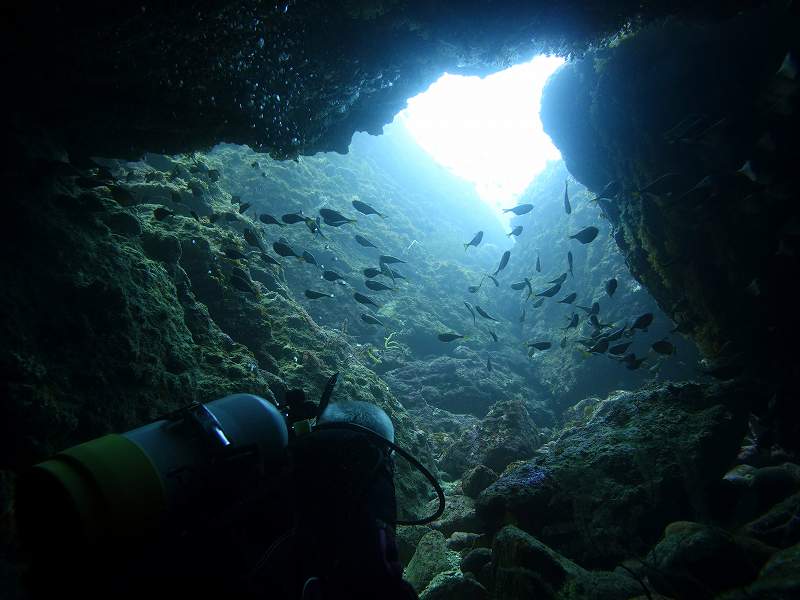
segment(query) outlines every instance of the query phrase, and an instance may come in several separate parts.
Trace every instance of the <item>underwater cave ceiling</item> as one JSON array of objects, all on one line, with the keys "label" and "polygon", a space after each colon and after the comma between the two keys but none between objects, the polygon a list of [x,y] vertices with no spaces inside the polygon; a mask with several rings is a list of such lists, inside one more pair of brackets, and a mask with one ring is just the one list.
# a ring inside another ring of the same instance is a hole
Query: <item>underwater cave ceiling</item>
[{"label": "underwater cave ceiling", "polygon": [[46,11],[25,3],[8,10],[11,29],[3,38],[6,81],[15,81],[10,97],[12,128],[23,132],[36,125],[56,138],[74,160],[92,155],[135,159],[148,151],[172,154],[206,149],[219,142],[242,143],[281,159],[331,150],[346,152],[354,131],[380,132],[410,97],[422,91],[445,71],[481,75],[509,66],[544,50],[573,55],[623,30],[666,15],[689,11],[707,17],[731,13],[749,2],[642,2],[627,0],[596,2],[504,2],[420,1],[258,2],[245,0],[233,2],[153,3],[119,2],[109,4],[51,3]]}]

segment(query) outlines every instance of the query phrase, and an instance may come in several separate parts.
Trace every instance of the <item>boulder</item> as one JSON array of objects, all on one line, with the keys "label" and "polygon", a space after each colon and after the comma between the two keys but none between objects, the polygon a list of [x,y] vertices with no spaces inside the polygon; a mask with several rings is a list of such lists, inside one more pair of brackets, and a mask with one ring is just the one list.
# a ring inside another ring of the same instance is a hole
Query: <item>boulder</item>
[{"label": "boulder", "polygon": [[497,480],[498,476],[493,470],[481,464],[479,464],[468,471],[464,476],[462,482],[462,488],[465,495],[474,499],[486,488]]},{"label": "boulder", "polygon": [[422,537],[411,560],[405,570],[404,576],[417,592],[424,590],[437,574],[452,570],[458,566],[460,557],[457,553],[447,548],[444,535],[436,531],[431,531]]},{"label": "boulder", "polygon": [[800,543],[800,493],[796,493],[772,507],[764,514],[744,526],[743,533],[770,545],[783,548]]},{"label": "boulder", "polygon": [[476,575],[480,573],[483,566],[491,562],[492,558],[492,550],[489,548],[476,548],[468,553],[462,560],[460,564],[460,568],[463,573],[472,573]]},{"label": "boulder", "polygon": [[489,594],[487,590],[478,581],[471,577],[463,575],[457,572],[449,572],[438,575],[423,592],[420,596],[420,600],[488,600]]},{"label": "boulder", "polygon": [[[476,515],[474,501],[466,496],[459,495],[447,496],[445,511],[440,519],[432,523],[432,527],[437,530],[448,536],[455,532],[482,533],[483,529],[482,524]],[[432,500],[429,507],[432,512],[438,504],[438,500]]]},{"label": "boulder", "polygon": [[400,560],[403,565],[408,565],[414,554],[421,539],[428,533],[432,531],[430,527],[422,525],[404,526],[397,526],[396,533],[396,541]]}]

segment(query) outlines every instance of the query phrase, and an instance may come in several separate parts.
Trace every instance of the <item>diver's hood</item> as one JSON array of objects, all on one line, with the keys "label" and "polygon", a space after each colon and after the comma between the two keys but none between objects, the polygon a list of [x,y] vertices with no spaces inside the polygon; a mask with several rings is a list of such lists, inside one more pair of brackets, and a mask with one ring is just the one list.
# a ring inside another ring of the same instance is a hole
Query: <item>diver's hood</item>
[{"label": "diver's hood", "polygon": [[317,420],[317,424],[334,423],[350,423],[366,427],[390,442],[394,443],[394,429],[391,421],[386,413],[379,406],[361,401],[346,400],[328,404]]}]

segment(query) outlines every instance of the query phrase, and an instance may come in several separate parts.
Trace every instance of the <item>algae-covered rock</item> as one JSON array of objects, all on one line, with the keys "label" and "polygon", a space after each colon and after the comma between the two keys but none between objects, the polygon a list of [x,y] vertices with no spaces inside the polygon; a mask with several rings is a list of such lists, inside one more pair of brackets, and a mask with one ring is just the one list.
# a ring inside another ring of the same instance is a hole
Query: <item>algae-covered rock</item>
[{"label": "algae-covered rock", "polygon": [[486,600],[490,597],[488,592],[484,586],[472,577],[463,575],[455,571],[439,574],[420,595],[420,600]]},{"label": "algae-covered rock", "polygon": [[466,496],[475,499],[483,490],[496,481],[498,477],[497,473],[488,467],[482,464],[478,464],[467,472],[463,477],[462,484],[462,488]]},{"label": "algae-covered rock", "polygon": [[432,531],[430,527],[422,525],[405,526],[399,525],[396,530],[396,539],[399,557],[402,564],[407,565],[413,556],[421,539],[428,533]]},{"label": "algae-covered rock", "polygon": [[[472,533],[482,533],[483,529],[482,525],[475,513],[475,505],[472,499],[462,495],[449,495],[446,502],[445,511],[440,518],[432,523],[433,527],[448,536],[457,531]],[[437,501],[433,500],[430,504],[431,509],[436,506]]]},{"label": "algae-covered rock", "polygon": [[488,564],[492,559],[492,550],[489,548],[476,548],[465,555],[460,564],[461,571],[465,573],[472,573],[477,576],[481,571],[484,565]]},{"label": "algae-covered rock", "polygon": [[772,507],[762,515],[748,523],[741,529],[744,534],[776,547],[783,548],[796,544],[800,541],[800,493],[795,493]]},{"label": "algae-covered rock", "polygon": [[405,570],[404,576],[418,592],[424,590],[435,576],[440,573],[452,570],[457,567],[460,559],[458,554],[447,548],[444,534],[437,531],[430,531],[422,537],[411,560]]},{"label": "algae-covered rock", "polygon": [[512,522],[535,535],[556,550],[586,566],[611,566],[628,556],[642,553],[657,540],[667,522],[683,519],[706,518],[713,514],[722,476],[735,456],[746,427],[747,389],[734,385],[671,384],[658,388],[616,393],[605,400],[585,423],[564,430],[529,461],[512,467],[480,495],[476,503],[478,515],[495,531],[504,523]]}]

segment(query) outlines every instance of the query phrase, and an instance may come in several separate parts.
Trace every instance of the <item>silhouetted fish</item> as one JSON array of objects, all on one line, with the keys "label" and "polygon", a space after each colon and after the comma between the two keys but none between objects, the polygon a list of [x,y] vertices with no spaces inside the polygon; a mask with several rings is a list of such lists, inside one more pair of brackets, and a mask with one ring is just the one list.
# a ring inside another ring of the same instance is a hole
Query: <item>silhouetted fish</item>
[{"label": "silhouetted fish", "polygon": [[333,282],[339,280],[345,280],[342,276],[336,272],[331,270],[323,270],[322,276],[325,280]]},{"label": "silhouetted fish", "polygon": [[654,316],[652,313],[645,313],[637,318],[633,324],[629,329],[640,329],[647,332],[647,327],[652,323]]},{"label": "silhouetted fish", "polygon": [[574,277],[573,270],[573,256],[571,252],[572,251],[568,251],[567,257],[568,259],[568,268],[570,276]]},{"label": "silhouetted fish", "polygon": [[367,305],[372,305],[376,307],[379,307],[371,298],[360,293],[356,291],[353,296],[356,301],[362,304]]},{"label": "silhouetted fish", "polygon": [[475,235],[470,242],[464,244],[465,252],[469,246],[473,246],[477,247],[480,243],[483,237],[483,231],[478,231]]},{"label": "silhouetted fish", "polygon": [[364,276],[368,278],[373,278],[382,273],[380,269],[372,268],[366,268],[362,271],[364,275]]},{"label": "silhouetted fish", "polygon": [[226,257],[235,260],[241,260],[247,258],[242,252],[235,248],[231,247],[226,247],[222,249]]},{"label": "silhouetted fish", "polygon": [[280,267],[281,265],[278,261],[266,253],[266,252],[263,251],[259,254],[263,261],[269,264]]},{"label": "silhouetted fish", "polygon": [[626,342],[621,344],[613,346],[608,349],[608,354],[616,356],[624,354],[628,348],[633,342]]},{"label": "silhouetted fish", "polygon": [[319,213],[325,223],[328,225],[336,227],[346,223],[355,223],[357,219],[351,219],[332,209],[322,208]]},{"label": "silhouetted fish", "polygon": [[558,293],[561,288],[561,284],[559,283],[542,292],[535,294],[536,297],[551,297]]},{"label": "silhouetted fish", "polygon": [[305,250],[303,251],[302,258],[303,260],[308,263],[318,267],[320,266],[315,258],[309,251]]},{"label": "silhouetted fish", "polygon": [[280,256],[285,257],[292,256],[298,258],[300,258],[292,248],[287,244],[283,242],[278,241],[273,243],[273,248],[276,253]]},{"label": "silhouetted fish", "polygon": [[510,251],[508,250],[503,253],[498,267],[492,275],[496,275],[505,268],[509,261],[510,255]]},{"label": "silhouetted fish", "polygon": [[486,274],[486,277],[490,279],[494,284],[497,287],[499,287],[499,283],[497,279],[492,275],[488,274]]},{"label": "silhouetted fish", "polygon": [[535,349],[540,351],[549,349],[552,347],[552,343],[548,341],[541,341],[537,342],[531,342],[527,344],[527,346]]},{"label": "silhouetted fish", "polygon": [[365,281],[365,286],[369,289],[376,291],[393,291],[394,288],[386,285],[378,281],[369,280]]},{"label": "silhouetted fish", "polygon": [[571,318],[570,322],[564,329],[563,327],[564,330],[577,327],[579,322],[579,318],[577,313],[574,313]]},{"label": "silhouetted fish", "polygon": [[670,355],[675,352],[675,348],[673,344],[666,340],[661,340],[652,344],[652,349],[656,352],[660,354],[666,355]]},{"label": "silhouetted fish", "polygon": [[509,236],[518,236],[522,233],[523,229],[523,225],[518,225],[512,229],[512,231],[505,235]]},{"label": "silhouetted fish", "polygon": [[263,250],[262,242],[258,235],[251,229],[247,228],[248,229],[244,229],[242,233],[244,238],[249,245]]},{"label": "silhouetted fish", "polygon": [[437,336],[440,341],[445,342],[451,342],[458,339],[466,337],[463,335],[451,332],[447,333],[442,333]]},{"label": "silhouetted fish", "polygon": [[353,200],[352,204],[355,209],[363,214],[368,215],[373,214],[385,219],[385,215],[383,215],[367,204],[359,200]]},{"label": "silhouetted fish", "polygon": [[541,298],[533,303],[533,308],[537,308],[541,307],[544,301],[544,297]]},{"label": "silhouetted fish", "polygon": [[325,297],[332,298],[334,297],[334,295],[314,290],[305,290],[304,294],[307,298],[312,299],[317,299]]},{"label": "silhouetted fish", "polygon": [[604,353],[608,350],[609,344],[608,339],[601,339],[590,348],[589,347],[588,352],[593,353],[600,354]]},{"label": "silhouetted fish", "polygon": [[392,264],[401,263],[405,264],[407,262],[400,259],[392,256],[386,255],[380,255],[379,258],[379,264]]},{"label": "silhouetted fish", "polygon": [[498,337],[494,331],[492,330],[487,330],[495,343],[499,341]]},{"label": "silhouetted fish", "polygon": [[594,200],[596,201],[603,198],[611,200],[615,199],[619,194],[621,190],[621,186],[619,182],[614,179],[606,184],[601,192],[596,196]]},{"label": "silhouetted fish", "polygon": [[171,210],[160,206],[153,210],[153,214],[156,220],[161,221],[170,216],[173,216],[175,213]]},{"label": "silhouetted fish", "polygon": [[384,323],[374,316],[368,313],[361,313],[360,316],[361,320],[369,324],[373,324],[378,325],[385,327]]},{"label": "silhouetted fish", "polygon": [[499,322],[499,320],[495,318],[490,315],[483,309],[479,306],[476,305],[474,308],[475,308],[476,312],[484,318],[497,322]]},{"label": "silhouetted fish", "polygon": [[472,306],[469,302],[465,301],[464,302],[464,303],[466,307],[472,316],[474,325],[476,325],[476,319],[474,311]]},{"label": "silhouetted fish", "polygon": [[531,211],[534,205],[530,204],[522,204],[512,208],[503,210],[504,213],[511,212],[518,216],[525,214]]},{"label": "silhouetted fish", "polygon": [[569,236],[569,239],[575,239],[583,244],[587,244],[593,241],[597,236],[599,232],[599,229],[593,226],[590,226],[585,228],[577,233]]},{"label": "silhouetted fish", "polygon": [[576,305],[576,307],[581,309],[585,311],[589,315],[595,315],[599,314],[599,309],[600,307],[599,302],[594,302],[591,307],[587,307]]},{"label": "silhouetted fish", "polygon": [[356,235],[355,238],[356,242],[360,245],[364,247],[378,248],[374,244],[362,236],[360,235]]},{"label": "silhouetted fish", "polygon": [[568,192],[568,180],[565,180],[564,204],[564,210],[567,215],[571,214],[571,206],[569,201]]},{"label": "silhouetted fish", "polygon": [[487,369],[490,373],[492,371],[492,367],[491,356],[487,357]]},{"label": "silhouetted fish", "polygon": [[617,288],[618,283],[615,277],[606,282],[605,286],[605,290],[609,297],[612,297]]},{"label": "silhouetted fish", "polygon": [[538,255],[537,254],[536,267],[536,272],[541,272],[540,259]]},{"label": "silhouetted fish", "polygon": [[251,204],[251,203],[246,202],[241,204],[240,203],[238,210],[239,214],[243,214],[246,210],[250,208]]},{"label": "silhouetted fish", "polygon": [[558,301],[558,303],[562,303],[569,304],[573,303],[577,297],[577,293],[573,292],[562,299]]},{"label": "silhouetted fish", "polygon": [[557,278],[548,282],[549,283],[557,285],[560,285],[564,283],[567,277],[567,273],[565,272]]},{"label": "silhouetted fish", "polygon": [[296,224],[305,221],[305,216],[300,213],[287,213],[289,214],[284,214],[281,218],[282,221],[287,224]]}]

